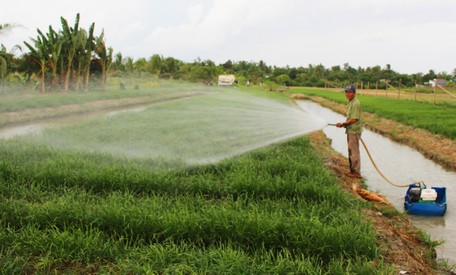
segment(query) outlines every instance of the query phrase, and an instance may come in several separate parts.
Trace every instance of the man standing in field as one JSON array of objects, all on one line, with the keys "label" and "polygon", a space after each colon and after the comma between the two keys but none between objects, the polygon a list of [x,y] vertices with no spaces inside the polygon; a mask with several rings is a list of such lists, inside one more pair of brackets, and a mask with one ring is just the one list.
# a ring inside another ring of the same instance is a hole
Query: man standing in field
[{"label": "man standing in field", "polygon": [[355,178],[361,178],[360,171],[360,158],[359,141],[361,137],[362,130],[361,115],[361,108],[360,101],[356,97],[356,87],[353,85],[349,85],[345,87],[345,95],[348,100],[346,115],[347,118],[345,122],[341,122],[337,123],[337,127],[345,127],[347,136],[348,152],[350,171],[347,176]]}]

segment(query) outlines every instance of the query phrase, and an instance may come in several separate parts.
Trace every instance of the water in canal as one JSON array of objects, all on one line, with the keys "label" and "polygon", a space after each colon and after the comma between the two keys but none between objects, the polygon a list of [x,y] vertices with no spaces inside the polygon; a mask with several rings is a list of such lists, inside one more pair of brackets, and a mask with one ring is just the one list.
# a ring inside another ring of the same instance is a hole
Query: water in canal
[{"label": "water in canal", "polygon": [[[426,158],[422,154],[407,146],[395,142],[371,131],[364,129],[362,137],[380,171],[392,182],[402,184],[409,184],[416,181],[424,181],[427,187],[446,187],[448,207],[444,217],[435,217],[409,216],[415,225],[429,234],[433,240],[445,240],[445,243],[437,248],[438,259],[447,259],[449,263],[456,264],[456,217],[455,204],[451,202],[456,193],[456,188],[452,186],[456,181],[456,172],[446,170],[439,165]],[[404,211],[404,197],[407,189],[394,186],[385,181],[377,172],[370,161],[361,144],[361,173],[370,189],[386,196],[391,203],[400,211]],[[300,108],[310,114],[325,120],[329,123],[345,122],[345,117],[341,115],[310,101],[297,101]],[[337,151],[347,157],[347,149],[345,129],[329,126],[322,131],[332,140],[332,147]]]}]

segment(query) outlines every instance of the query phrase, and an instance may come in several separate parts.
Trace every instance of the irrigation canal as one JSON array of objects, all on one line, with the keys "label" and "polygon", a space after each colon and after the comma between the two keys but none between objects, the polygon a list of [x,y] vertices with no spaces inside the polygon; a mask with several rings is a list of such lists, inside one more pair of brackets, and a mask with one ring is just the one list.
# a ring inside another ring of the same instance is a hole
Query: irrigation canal
[{"label": "irrigation canal", "polygon": [[[456,182],[456,172],[446,170],[441,166],[426,158],[419,152],[407,146],[395,142],[371,131],[364,129],[362,136],[375,162],[382,173],[393,182],[401,184],[409,184],[416,181],[424,181],[427,187],[447,187],[447,196],[448,208],[444,217],[435,217],[409,216],[415,225],[429,234],[432,240],[445,240],[444,244],[437,247],[437,258],[442,259],[447,259],[450,264],[456,264],[456,202],[451,198],[456,198],[456,187],[450,185]],[[370,190],[383,194],[399,211],[404,212],[404,197],[407,189],[394,186],[385,181],[376,171],[362,145],[360,143],[361,157],[361,173]],[[345,117],[341,115],[310,101],[299,100],[298,105],[306,113],[325,120],[329,123],[334,123],[345,121]],[[322,130],[332,141],[332,147],[337,151],[347,157],[346,135],[343,129],[332,126],[328,126]]]}]

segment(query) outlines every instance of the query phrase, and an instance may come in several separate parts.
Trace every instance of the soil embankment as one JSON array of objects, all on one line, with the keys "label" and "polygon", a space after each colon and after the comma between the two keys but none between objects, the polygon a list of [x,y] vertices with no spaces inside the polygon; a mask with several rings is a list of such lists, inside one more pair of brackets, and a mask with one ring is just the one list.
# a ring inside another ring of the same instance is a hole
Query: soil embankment
[{"label": "soil embankment", "polygon": [[[435,251],[424,242],[421,238],[418,230],[406,216],[398,213],[393,205],[376,202],[372,202],[363,210],[366,219],[370,221],[375,229],[377,234],[377,243],[382,252],[380,252],[385,263],[394,266],[397,275],[400,271],[409,272],[403,274],[452,274],[451,272],[441,271],[437,271],[437,265]],[[313,148],[324,158],[325,164],[340,180],[344,188],[349,192],[363,200],[358,194],[353,187],[361,185],[361,180],[346,177],[345,173],[348,169],[348,162],[342,155],[335,153],[331,146],[330,140],[320,131],[309,135]]]}]

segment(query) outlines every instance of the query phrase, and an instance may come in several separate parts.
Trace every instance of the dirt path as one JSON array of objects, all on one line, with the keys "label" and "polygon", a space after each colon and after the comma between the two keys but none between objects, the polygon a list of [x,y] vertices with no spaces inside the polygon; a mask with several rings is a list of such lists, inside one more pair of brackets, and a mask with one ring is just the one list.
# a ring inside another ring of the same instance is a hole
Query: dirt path
[{"label": "dirt path", "polygon": [[[386,119],[370,113],[363,112],[363,122],[365,127],[373,131],[388,137],[395,141],[405,144],[415,149],[420,152],[428,158],[451,170],[456,171],[456,142],[448,138],[438,135],[433,134],[425,130],[416,128],[399,123],[392,120]],[[340,114],[345,114],[345,105],[341,104],[319,97],[312,97],[305,95],[294,94],[292,98],[299,99],[307,99],[315,102]]]},{"label": "dirt path", "polygon": [[14,112],[7,112],[1,113],[2,119],[1,118],[0,128],[11,125],[15,125],[32,121],[40,121],[54,118],[58,118],[68,116],[72,116],[84,113],[92,113],[109,110],[115,110],[127,107],[146,105],[189,97],[202,95],[206,94],[203,92],[179,92],[181,93],[160,94],[145,96],[124,98],[99,100],[78,104],[68,104],[55,107],[50,107],[30,109]]}]

